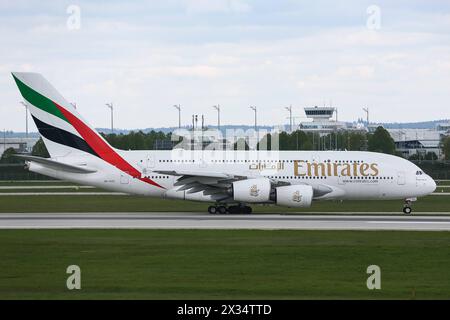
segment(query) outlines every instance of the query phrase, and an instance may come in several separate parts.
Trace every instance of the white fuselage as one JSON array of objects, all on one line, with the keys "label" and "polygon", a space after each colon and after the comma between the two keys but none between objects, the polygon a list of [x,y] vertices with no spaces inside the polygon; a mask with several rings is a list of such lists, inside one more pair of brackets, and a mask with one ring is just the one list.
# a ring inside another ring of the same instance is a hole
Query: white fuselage
[{"label": "white fuselage", "polygon": [[408,199],[426,195],[434,191],[436,186],[434,181],[414,164],[400,157],[378,153],[353,151],[192,151],[176,149],[168,151],[127,151],[115,150],[144,176],[156,182],[160,187],[146,183],[131,176],[99,158],[89,154],[73,157],[69,155],[54,160],[97,170],[95,173],[70,173],[46,168],[36,163],[31,163],[30,170],[53,177],[114,191],[154,197],[162,197],[204,201],[214,201],[200,192],[187,194],[183,191],[178,191],[174,184],[180,176],[169,174],[161,174],[154,171],[191,172],[197,174],[220,173],[251,178],[266,177],[277,183],[298,184],[310,185],[317,190],[324,188],[333,191],[313,197],[317,200],[338,199]]}]

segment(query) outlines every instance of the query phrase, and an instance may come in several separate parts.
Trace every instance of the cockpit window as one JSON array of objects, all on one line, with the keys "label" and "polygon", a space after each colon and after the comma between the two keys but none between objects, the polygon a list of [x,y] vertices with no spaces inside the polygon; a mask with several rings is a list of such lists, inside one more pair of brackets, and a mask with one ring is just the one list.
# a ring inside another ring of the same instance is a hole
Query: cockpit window
[{"label": "cockpit window", "polygon": [[416,175],[423,175],[424,174],[423,171],[419,170],[420,171],[416,171]]}]

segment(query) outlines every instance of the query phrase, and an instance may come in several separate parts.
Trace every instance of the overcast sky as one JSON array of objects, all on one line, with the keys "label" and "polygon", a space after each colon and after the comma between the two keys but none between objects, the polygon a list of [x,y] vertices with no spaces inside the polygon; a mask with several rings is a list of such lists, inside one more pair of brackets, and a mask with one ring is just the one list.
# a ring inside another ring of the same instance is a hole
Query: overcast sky
[{"label": "overcast sky", "polygon": [[[207,123],[216,124],[216,115],[212,105],[221,104],[223,124],[252,124],[253,114],[248,105],[257,105],[260,124],[276,124],[287,123],[285,106],[292,104],[295,116],[304,117],[303,107],[324,104],[339,107],[339,119],[351,121],[364,116],[362,107],[369,106],[372,121],[417,121],[450,118],[450,1],[388,1],[202,0],[130,1],[46,1],[0,0],[0,129],[24,131],[24,109],[19,103],[21,98],[11,76],[10,71],[32,71],[42,73],[70,102],[76,102],[80,112],[94,127],[109,127],[109,113],[104,103],[112,101],[116,108],[115,126],[127,129],[178,125],[177,114],[173,104],[182,104],[182,123],[188,124],[192,113],[205,114]],[[78,26],[77,7],[81,12]]]}]

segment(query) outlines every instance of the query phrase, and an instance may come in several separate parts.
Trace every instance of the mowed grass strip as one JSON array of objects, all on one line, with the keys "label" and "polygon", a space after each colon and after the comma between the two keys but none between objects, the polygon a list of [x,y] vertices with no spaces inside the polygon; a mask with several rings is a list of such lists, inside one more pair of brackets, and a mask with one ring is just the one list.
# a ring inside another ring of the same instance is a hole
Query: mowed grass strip
[{"label": "mowed grass strip", "polygon": [[[450,232],[331,231],[273,231],[227,230],[1,230],[0,235],[0,299],[184,299],[450,299]],[[66,287],[66,267],[74,264],[81,268],[81,290],[69,291]],[[374,264],[381,267],[381,290],[367,290],[367,267]]]},{"label": "mowed grass strip", "polygon": [[74,187],[70,187],[52,188],[53,187],[46,188],[28,189],[17,187],[18,188],[15,187],[11,189],[1,189],[1,186],[0,189],[0,194],[3,193],[31,193],[29,194],[36,193],[55,193],[68,192],[72,193],[83,192],[112,192],[102,189],[88,187],[90,188],[81,188],[77,186],[72,186]]},{"label": "mowed grass strip", "polygon": [[27,180],[23,181],[17,180],[1,180],[0,182],[0,186],[43,186],[72,185],[79,185],[68,181],[56,180]]},{"label": "mowed grass strip", "polygon": [[[171,212],[175,211],[186,212],[196,212],[201,211],[206,212],[209,203],[165,199],[135,196],[118,196],[114,195],[100,196],[84,196],[75,194],[70,196],[58,195],[20,196],[0,196],[0,213],[32,213],[55,212]],[[402,213],[403,202],[399,200],[375,200],[371,201],[330,201],[314,202],[310,208],[289,208],[270,205],[253,205],[254,212],[261,213],[286,213],[342,212],[346,213],[359,212],[395,212]],[[413,213],[428,212],[450,212],[450,196],[430,196],[418,199],[413,205]]]}]

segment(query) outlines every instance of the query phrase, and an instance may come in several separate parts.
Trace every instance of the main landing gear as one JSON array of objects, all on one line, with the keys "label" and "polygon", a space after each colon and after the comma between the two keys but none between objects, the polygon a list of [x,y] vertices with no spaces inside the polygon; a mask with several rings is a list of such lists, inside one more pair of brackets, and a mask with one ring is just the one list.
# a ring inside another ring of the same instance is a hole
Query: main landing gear
[{"label": "main landing gear", "polygon": [[216,206],[209,206],[208,209],[208,213],[213,214],[248,214],[252,213],[252,208],[248,206],[238,205],[229,206],[229,207],[222,205],[218,205]]},{"label": "main landing gear", "polygon": [[406,199],[405,202],[403,209],[403,213],[408,214],[409,214],[413,211],[412,210],[411,206],[413,201],[415,201],[415,199]]}]

